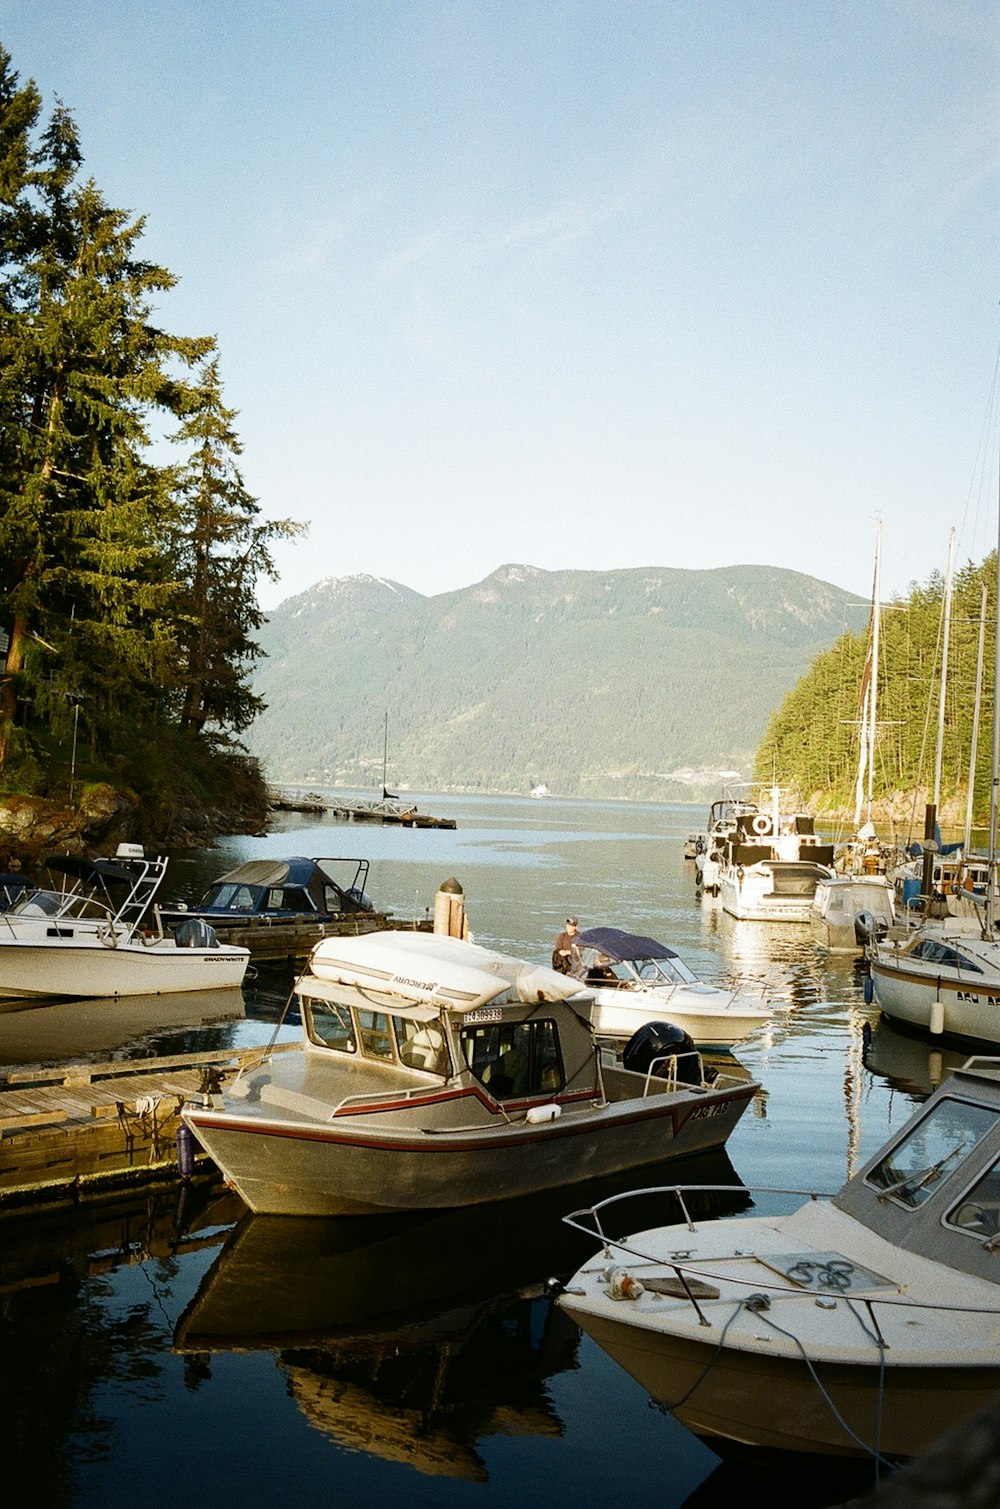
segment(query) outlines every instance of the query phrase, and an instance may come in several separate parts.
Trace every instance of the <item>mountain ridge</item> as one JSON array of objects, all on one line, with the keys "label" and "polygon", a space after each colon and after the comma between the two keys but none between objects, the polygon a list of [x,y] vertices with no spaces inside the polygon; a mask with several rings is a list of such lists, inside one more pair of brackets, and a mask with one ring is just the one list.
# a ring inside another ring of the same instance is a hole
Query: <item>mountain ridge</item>
[{"label": "mountain ridge", "polygon": [[272,781],[311,781],[363,789],[381,784],[383,720],[389,718],[391,789],[524,791],[541,782],[559,794],[672,800],[690,794],[690,771],[747,770],[770,717],[819,652],[864,624],[868,603],[814,577],[779,568],[753,566],[708,568],[638,567],[608,571],[548,570],[509,561],[473,585],[428,597],[390,579],[367,574],[326,578],[273,609],[258,637],[267,657],[258,664],[253,688],[269,705],[244,737]]}]

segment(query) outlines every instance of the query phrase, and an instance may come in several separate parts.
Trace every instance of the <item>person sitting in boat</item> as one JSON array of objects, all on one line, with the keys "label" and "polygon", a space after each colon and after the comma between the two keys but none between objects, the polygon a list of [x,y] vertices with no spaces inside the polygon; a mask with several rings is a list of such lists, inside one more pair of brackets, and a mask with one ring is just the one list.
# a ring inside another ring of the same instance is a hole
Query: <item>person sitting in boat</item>
[{"label": "person sitting in boat", "polygon": [[557,937],[552,955],[552,969],[562,973],[570,973],[575,942],[579,929],[579,923],[577,917],[567,917],[565,929]]},{"label": "person sitting in boat", "polygon": [[587,969],[585,983],[592,986],[615,985],[620,983],[612,968],[609,956],[604,953],[599,953],[595,962]]}]

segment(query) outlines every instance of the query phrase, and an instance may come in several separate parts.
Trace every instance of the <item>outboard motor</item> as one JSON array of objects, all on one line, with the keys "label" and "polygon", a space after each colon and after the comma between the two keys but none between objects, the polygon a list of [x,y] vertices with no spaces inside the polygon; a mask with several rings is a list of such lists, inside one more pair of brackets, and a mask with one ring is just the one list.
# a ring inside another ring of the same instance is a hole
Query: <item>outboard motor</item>
[{"label": "outboard motor", "polygon": [[870,943],[885,937],[888,930],[888,924],[886,920],[878,917],[868,910],[862,910],[855,915],[855,935],[856,941],[860,946],[865,947]]},{"label": "outboard motor", "polygon": [[219,947],[218,939],[214,929],[201,918],[193,917],[185,920],[176,929],[175,940],[178,947],[205,948],[211,949]]},{"label": "outboard motor", "polygon": [[670,1057],[677,1056],[676,1077],[679,1082],[687,1084],[700,1084],[702,1079],[700,1055],[696,1052],[692,1039],[682,1028],[670,1022],[660,1021],[646,1023],[633,1034],[622,1053],[622,1064],[627,1070],[647,1074],[655,1060],[660,1060],[652,1070],[654,1077],[667,1077],[670,1072]]}]

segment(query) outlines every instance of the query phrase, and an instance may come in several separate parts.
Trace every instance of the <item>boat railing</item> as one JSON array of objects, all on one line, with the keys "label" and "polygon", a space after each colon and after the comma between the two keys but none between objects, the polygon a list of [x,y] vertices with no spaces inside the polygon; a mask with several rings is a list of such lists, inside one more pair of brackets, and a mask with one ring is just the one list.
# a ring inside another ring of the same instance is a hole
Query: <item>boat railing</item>
[{"label": "boat railing", "polygon": [[[605,1228],[607,1215],[613,1209],[632,1201],[645,1200],[658,1196],[677,1197],[683,1212],[683,1222],[691,1232],[696,1230],[695,1219],[690,1215],[684,1195],[727,1194],[751,1197],[771,1196],[789,1199],[807,1199],[813,1201],[830,1201],[835,1193],[780,1186],[748,1186],[744,1184],[708,1184],[700,1183],[645,1186],[621,1191],[591,1205],[571,1212],[562,1218],[563,1223],[590,1237],[628,1251],[627,1241],[616,1239]],[[651,1257],[649,1261],[660,1261]]]}]

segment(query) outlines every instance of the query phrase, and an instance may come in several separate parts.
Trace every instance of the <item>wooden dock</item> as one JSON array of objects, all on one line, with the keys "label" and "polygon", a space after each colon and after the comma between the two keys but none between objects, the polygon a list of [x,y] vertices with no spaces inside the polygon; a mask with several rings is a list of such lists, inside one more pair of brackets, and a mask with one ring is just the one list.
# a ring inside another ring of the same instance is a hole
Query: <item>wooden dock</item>
[{"label": "wooden dock", "polygon": [[251,918],[232,926],[216,928],[220,941],[229,945],[249,948],[252,959],[267,961],[286,961],[292,963],[306,959],[315,944],[325,937],[352,936],[388,929],[423,931],[432,931],[432,920],[429,915],[420,921],[405,922],[394,919],[391,913],[350,913],[342,919],[321,923],[313,921],[304,916],[292,921],[272,921],[265,917]]},{"label": "wooden dock", "polygon": [[[269,1049],[262,1046],[134,1060],[122,1059],[47,1068],[34,1066],[0,1069],[0,1207],[74,1196],[84,1190],[179,1176],[177,1140],[182,1104],[207,1086],[209,1075],[230,1073],[268,1052],[282,1052],[298,1044],[278,1044]],[[206,1164],[206,1157],[196,1148],[197,1162]]]}]

